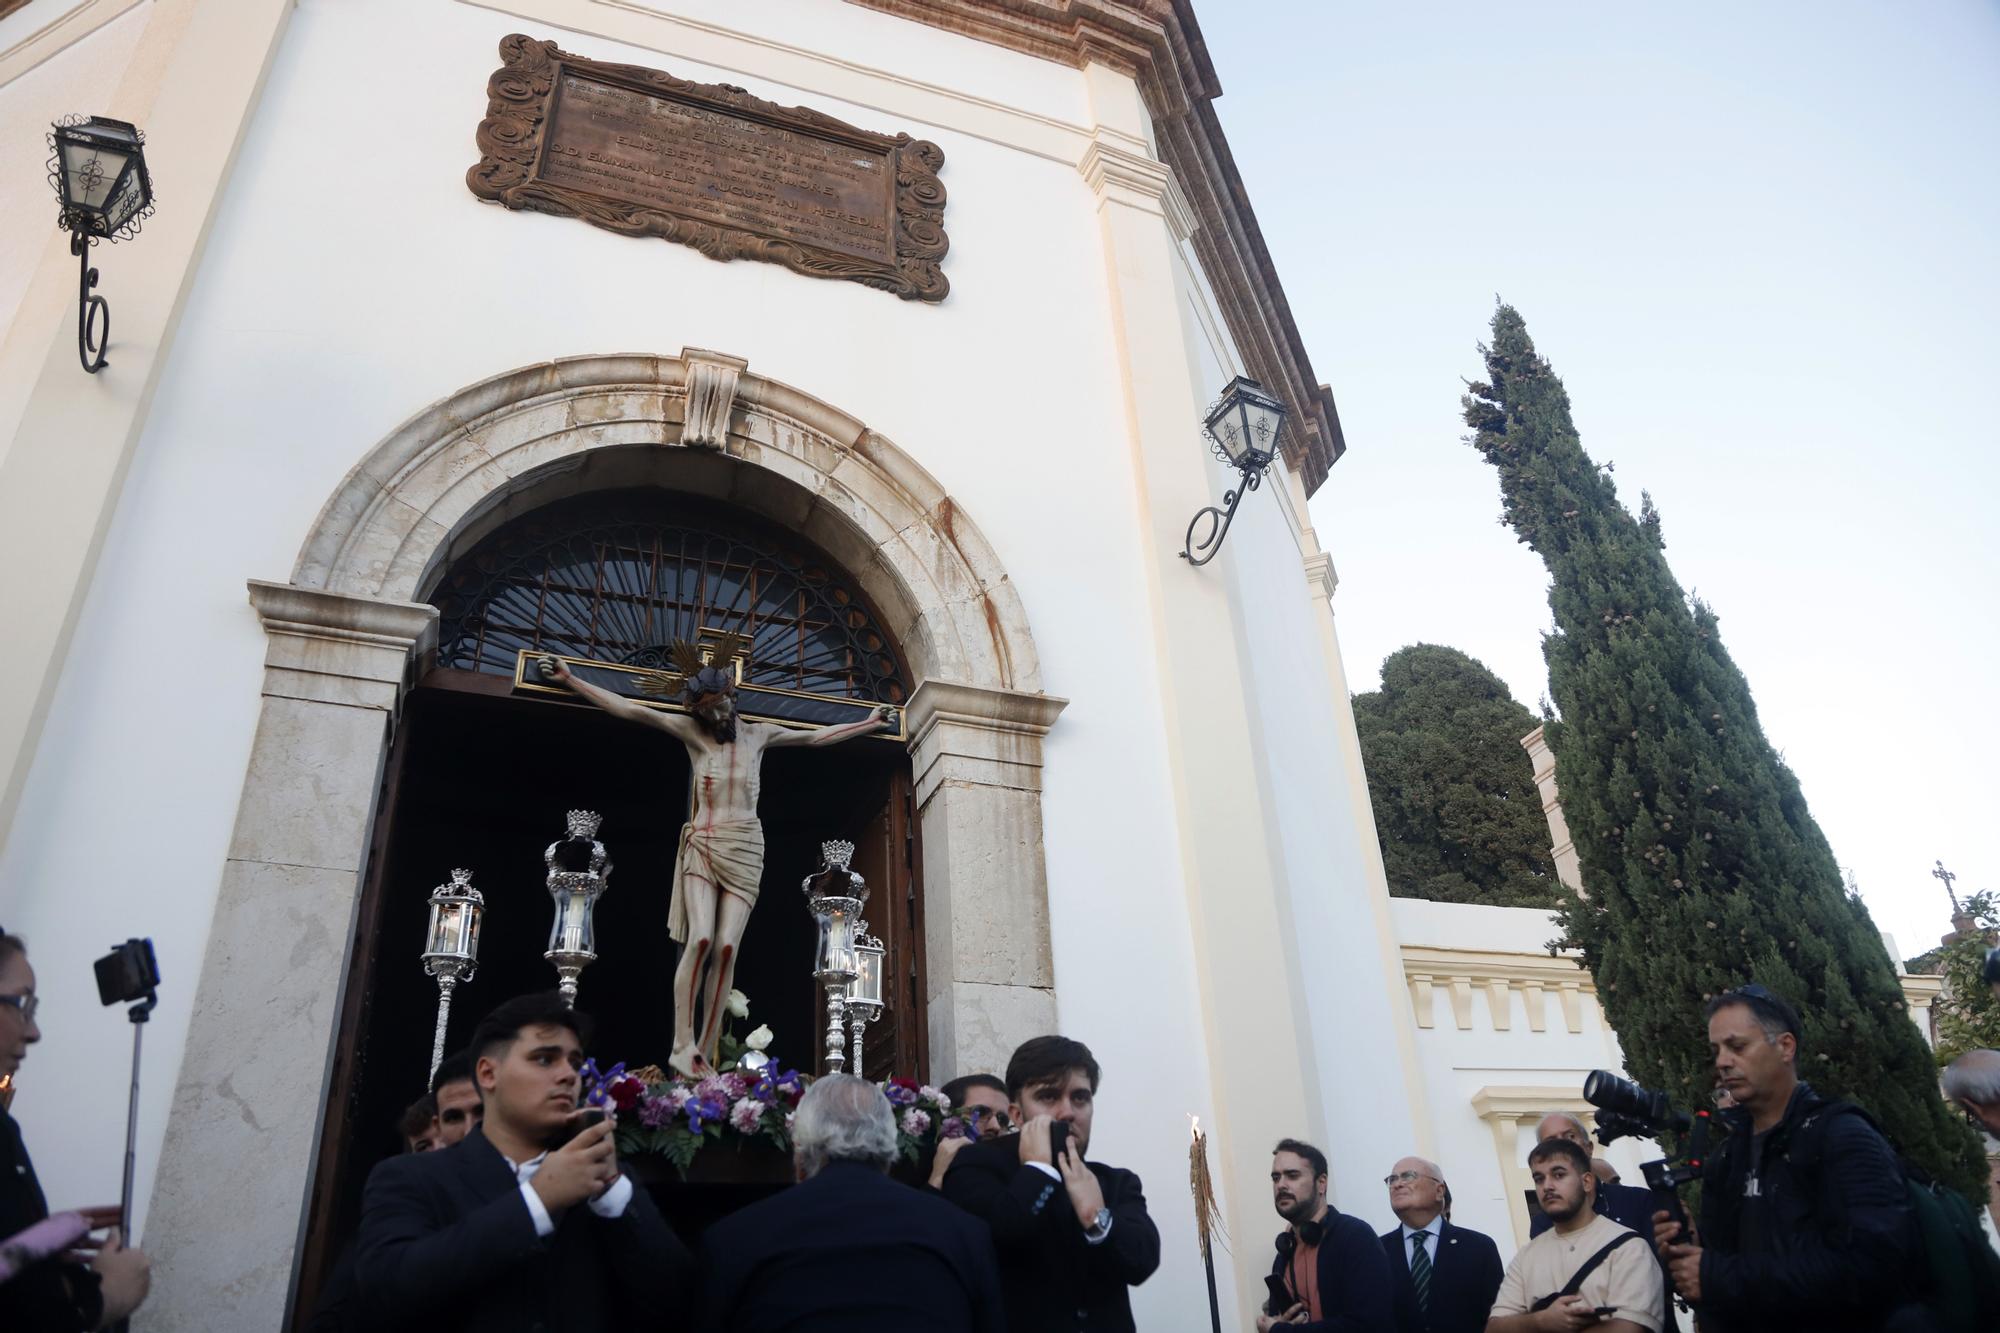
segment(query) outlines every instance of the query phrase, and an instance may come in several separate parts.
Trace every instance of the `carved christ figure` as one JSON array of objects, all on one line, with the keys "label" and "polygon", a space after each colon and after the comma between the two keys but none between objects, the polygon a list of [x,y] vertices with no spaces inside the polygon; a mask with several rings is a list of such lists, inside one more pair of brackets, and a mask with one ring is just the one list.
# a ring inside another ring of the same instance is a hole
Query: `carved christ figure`
[{"label": "carved christ figure", "polygon": [[[764,861],[764,834],[757,814],[763,753],[770,748],[793,746],[823,747],[887,729],[892,709],[882,705],[866,721],[809,731],[742,720],[735,709],[735,682],[726,667],[702,665],[693,647],[677,642],[672,651],[685,680],[681,693],[686,716],[650,708],[574,677],[559,659],[543,658],[541,673],[617,717],[657,727],[684,743],[691,759],[694,812],[681,833],[669,908],[668,934],[683,947],[674,980],[674,1042],[670,1065],[683,1075],[698,1076],[713,1070],[726,998],[731,987],[744,927],[759,893]],[[695,1031],[696,999],[705,1000],[699,1036]],[[731,643],[715,657],[724,664],[735,654]],[[648,680],[647,693],[663,693]]]}]

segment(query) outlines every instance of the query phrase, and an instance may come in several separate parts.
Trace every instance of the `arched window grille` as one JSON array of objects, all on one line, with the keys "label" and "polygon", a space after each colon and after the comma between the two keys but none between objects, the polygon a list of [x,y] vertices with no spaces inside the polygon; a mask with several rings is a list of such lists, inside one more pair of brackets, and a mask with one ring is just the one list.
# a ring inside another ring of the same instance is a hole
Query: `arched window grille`
[{"label": "arched window grille", "polygon": [[751,519],[666,493],[618,492],[555,502],[500,527],[451,566],[429,599],[440,608],[438,666],[511,676],[521,648],[640,667],[670,669],[665,647],[675,638],[695,641],[701,629],[730,631],[751,636],[747,683],[805,693],[902,705],[909,694],[908,677],[877,617],[846,576],[817,550]]}]

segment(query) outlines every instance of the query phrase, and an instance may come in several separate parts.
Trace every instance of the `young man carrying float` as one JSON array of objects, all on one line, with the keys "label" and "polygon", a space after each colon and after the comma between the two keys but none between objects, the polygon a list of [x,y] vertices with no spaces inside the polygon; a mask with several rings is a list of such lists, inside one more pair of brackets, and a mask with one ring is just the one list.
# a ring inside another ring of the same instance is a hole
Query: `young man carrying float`
[{"label": "young man carrying float", "polygon": [[[574,677],[558,658],[542,658],[541,673],[617,717],[656,727],[680,740],[689,752],[696,809],[681,834],[669,910],[668,935],[683,947],[674,982],[675,1036],[670,1066],[685,1076],[711,1073],[719,1040],[723,1002],[731,988],[742,932],[759,893],[764,862],[764,834],[757,814],[763,754],[767,749],[798,746],[822,747],[888,729],[892,710],[884,705],[863,722],[808,731],[742,720],[737,713],[735,681],[726,666],[746,645],[738,636],[725,636],[714,652],[715,665],[703,665],[694,647],[678,640],[669,649],[684,678],[680,698],[687,716],[650,708]],[[697,997],[707,999],[699,1038],[694,1027]]]}]

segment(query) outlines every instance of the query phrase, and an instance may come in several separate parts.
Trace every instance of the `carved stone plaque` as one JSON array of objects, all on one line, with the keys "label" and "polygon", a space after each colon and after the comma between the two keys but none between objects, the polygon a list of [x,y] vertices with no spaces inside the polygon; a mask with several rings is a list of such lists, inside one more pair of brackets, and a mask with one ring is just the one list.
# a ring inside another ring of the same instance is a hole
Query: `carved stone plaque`
[{"label": "carved stone plaque", "polygon": [[949,244],[941,222],[946,195],[937,175],[944,156],[934,143],[863,130],[802,107],[781,107],[733,86],[696,84],[648,68],[591,61],[562,52],[555,44],[515,34],[500,42],[502,65],[489,79],[489,108],[476,136],[483,156],[466,179],[476,197],[512,208],[578,217],[609,230],[679,241],[715,259],[751,258],[777,262],[806,275],[854,280],[911,299],[941,301],[950,287],[939,266]]}]

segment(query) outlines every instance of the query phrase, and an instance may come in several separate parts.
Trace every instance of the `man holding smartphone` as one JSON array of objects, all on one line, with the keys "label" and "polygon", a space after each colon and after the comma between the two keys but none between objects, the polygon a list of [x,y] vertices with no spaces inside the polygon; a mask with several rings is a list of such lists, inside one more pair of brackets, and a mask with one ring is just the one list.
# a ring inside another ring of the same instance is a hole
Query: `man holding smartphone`
[{"label": "man holding smartphone", "polygon": [[609,1120],[577,1106],[586,1022],[553,991],[509,1000],[482,1021],[469,1048],[486,1115],[461,1141],[440,1151],[386,1159],[371,1174],[365,1192],[354,1279],[363,1311],[393,1326],[503,1333],[515,1329],[604,1333],[687,1303],[691,1258],[648,1200],[619,1169]]},{"label": "man holding smartphone", "polygon": [[1086,1045],[1060,1036],[1043,1036],[1024,1043],[1011,1057],[1005,1077],[1011,1119],[1021,1132],[975,1143],[958,1152],[942,1182],[945,1197],[987,1222],[998,1254],[1009,1333],[1132,1333],[1129,1289],[1150,1277],[1161,1261],[1158,1232],[1148,1213],[1138,1176],[1087,1158],[1100,1069]]},{"label": "man holding smartphone", "polygon": [[1529,1156],[1529,1169],[1541,1204],[1553,1226],[1522,1248],[1507,1267],[1484,1333],[1572,1333],[1586,1328],[1611,1333],[1660,1333],[1666,1326],[1665,1284],[1640,1234],[1594,1212],[1595,1182],[1586,1150],[1567,1138],[1549,1138],[1538,1145]]}]

